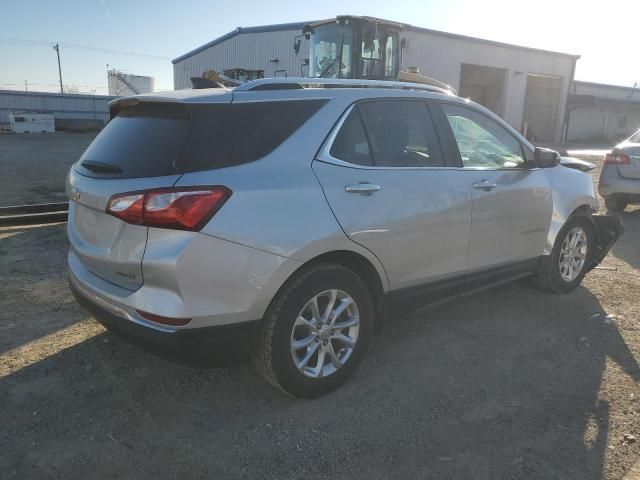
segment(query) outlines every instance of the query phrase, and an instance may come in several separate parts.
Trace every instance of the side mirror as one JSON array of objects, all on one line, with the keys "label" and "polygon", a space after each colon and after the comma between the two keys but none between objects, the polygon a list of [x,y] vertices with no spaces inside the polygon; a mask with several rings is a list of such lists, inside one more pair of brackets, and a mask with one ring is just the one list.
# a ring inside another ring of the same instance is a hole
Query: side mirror
[{"label": "side mirror", "polygon": [[534,158],[532,162],[529,162],[530,166],[534,168],[551,168],[556,166],[560,164],[560,154],[553,150],[545,148],[536,147],[534,153]]}]

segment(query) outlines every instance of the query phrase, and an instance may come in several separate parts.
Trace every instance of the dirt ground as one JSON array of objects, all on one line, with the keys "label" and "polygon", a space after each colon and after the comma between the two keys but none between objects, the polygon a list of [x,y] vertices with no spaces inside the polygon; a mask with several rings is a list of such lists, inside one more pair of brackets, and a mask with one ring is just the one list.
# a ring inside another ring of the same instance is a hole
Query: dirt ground
[{"label": "dirt ground", "polygon": [[95,136],[95,133],[72,133],[59,132],[47,134],[0,134],[0,206],[17,205],[67,201],[64,191],[64,181],[69,168],[80,156]]},{"label": "dirt ground", "polygon": [[[551,479],[622,479],[640,456],[640,208],[630,208],[622,215],[628,231],[599,269],[588,274],[582,286],[568,295],[543,294],[521,281],[422,311],[382,331],[356,375],[340,390],[313,402],[286,398],[263,382],[250,365],[202,369],[174,363],[139,349],[107,332],[73,301],[66,284],[65,262],[67,243],[64,224],[0,229],[0,478],[58,479],[115,478],[190,478]],[[627,433],[638,436],[636,443],[624,439]]]}]

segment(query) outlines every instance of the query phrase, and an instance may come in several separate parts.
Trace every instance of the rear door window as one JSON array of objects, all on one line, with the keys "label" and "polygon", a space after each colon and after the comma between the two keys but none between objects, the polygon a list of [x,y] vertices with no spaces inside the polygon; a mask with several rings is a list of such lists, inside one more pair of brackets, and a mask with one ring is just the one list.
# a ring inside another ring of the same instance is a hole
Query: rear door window
[{"label": "rear door window", "polygon": [[375,165],[383,167],[439,167],[444,165],[433,123],[425,103],[421,101],[406,100],[380,101],[363,102],[359,106],[369,139]]},{"label": "rear door window", "polygon": [[186,136],[189,126],[189,114],[185,106],[157,103],[150,103],[131,106],[124,109],[108,123],[89,146],[75,166],[79,173],[88,176],[97,176],[103,178],[131,178],[160,176],[173,173],[173,163]]}]

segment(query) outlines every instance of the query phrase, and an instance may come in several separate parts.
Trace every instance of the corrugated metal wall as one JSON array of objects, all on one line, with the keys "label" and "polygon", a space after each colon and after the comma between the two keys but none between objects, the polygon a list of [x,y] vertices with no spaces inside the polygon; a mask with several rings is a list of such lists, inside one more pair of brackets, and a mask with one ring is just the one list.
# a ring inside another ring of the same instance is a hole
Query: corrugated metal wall
[{"label": "corrugated metal wall", "polygon": [[27,111],[37,113],[52,113],[55,118],[74,119],[100,119],[106,122],[109,117],[107,103],[116,97],[96,95],[60,94],[45,92],[24,92],[5,90],[0,90],[0,124],[9,124],[8,111]]},{"label": "corrugated metal wall", "polygon": [[[295,37],[301,33],[300,29],[283,31],[252,33],[241,33],[229,39],[200,52],[173,65],[174,69],[174,89],[191,88],[190,76],[201,76],[205,70],[211,69],[221,72],[225,69],[233,68],[260,69],[265,71],[265,77],[275,77],[277,70],[286,70],[289,76],[301,76],[301,68],[304,58],[308,57],[308,43],[307,39],[302,39],[300,55],[297,59],[293,49]],[[304,76],[309,71],[304,67]],[[277,76],[285,76],[282,72]],[[272,62],[275,58],[279,62]]]}]

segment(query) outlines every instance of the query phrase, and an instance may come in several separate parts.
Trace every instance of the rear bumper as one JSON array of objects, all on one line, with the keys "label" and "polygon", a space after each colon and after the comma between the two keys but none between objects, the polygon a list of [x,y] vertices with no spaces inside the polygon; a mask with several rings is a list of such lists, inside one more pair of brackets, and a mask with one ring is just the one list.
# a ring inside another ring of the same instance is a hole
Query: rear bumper
[{"label": "rear bumper", "polygon": [[599,180],[598,191],[602,197],[622,196],[630,198],[635,198],[640,201],[640,179],[627,178],[620,176],[617,168],[614,164],[608,166],[604,166]]},{"label": "rear bumper", "polygon": [[625,232],[625,228],[619,216],[617,215],[593,215],[591,218],[594,224],[595,230],[595,253],[591,264],[589,270],[595,268],[605,257],[616,242]]},{"label": "rear bumper", "polygon": [[[273,296],[288,277],[300,264],[296,261],[200,233],[176,231],[160,232],[155,229],[149,229],[149,239],[146,246],[142,266],[144,281],[140,287],[134,290],[113,283],[95,273],[81,258],[72,244],[68,256],[68,267],[71,280],[86,297],[120,317],[161,330],[183,330],[237,324],[262,318]],[[137,311],[173,318],[190,318],[190,323],[180,327],[169,327],[148,321],[140,317]],[[116,270],[116,264],[110,270]]]},{"label": "rear bumper", "polygon": [[94,318],[111,331],[141,347],[161,347],[161,352],[174,353],[189,353],[212,352],[220,348],[231,348],[237,353],[247,353],[253,349],[261,321],[257,320],[222,326],[186,329],[180,330],[162,329],[130,319],[121,317],[108,307],[100,304],[88,296],[86,291],[79,287],[71,277],[68,283],[71,291],[78,303],[92,314]]}]

